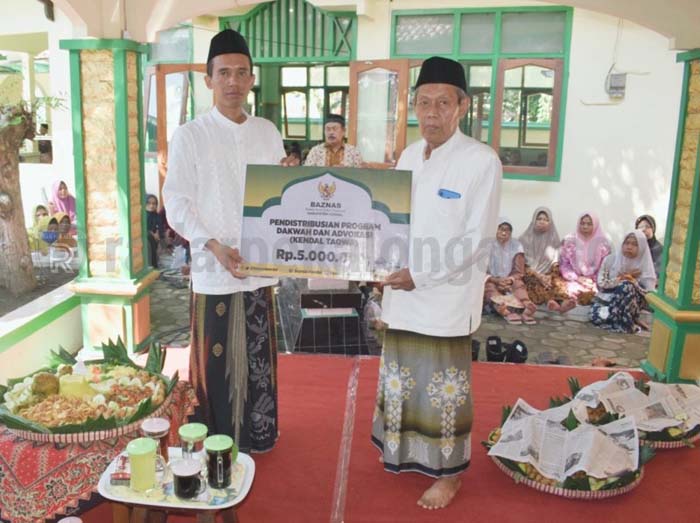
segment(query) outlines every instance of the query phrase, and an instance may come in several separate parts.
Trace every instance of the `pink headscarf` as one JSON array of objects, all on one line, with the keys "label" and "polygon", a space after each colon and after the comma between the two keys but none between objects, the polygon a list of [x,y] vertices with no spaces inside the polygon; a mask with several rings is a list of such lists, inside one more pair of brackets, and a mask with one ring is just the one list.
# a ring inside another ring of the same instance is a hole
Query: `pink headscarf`
[{"label": "pink headscarf", "polygon": [[54,213],[63,212],[68,215],[72,223],[74,223],[76,218],[76,205],[75,198],[69,194],[64,198],[60,198],[58,194],[60,185],[66,183],[60,180],[55,182],[54,183],[52,189],[52,202],[54,206]]},{"label": "pink headscarf", "polygon": [[[562,255],[570,260],[573,268],[579,276],[595,277],[601,265],[602,261],[611,251],[610,244],[600,226],[597,216],[590,212],[585,212],[578,216],[576,224],[576,232],[567,236],[563,241],[562,250]],[[580,231],[580,222],[584,216],[589,216],[593,223],[593,233],[587,238],[582,235]]]}]

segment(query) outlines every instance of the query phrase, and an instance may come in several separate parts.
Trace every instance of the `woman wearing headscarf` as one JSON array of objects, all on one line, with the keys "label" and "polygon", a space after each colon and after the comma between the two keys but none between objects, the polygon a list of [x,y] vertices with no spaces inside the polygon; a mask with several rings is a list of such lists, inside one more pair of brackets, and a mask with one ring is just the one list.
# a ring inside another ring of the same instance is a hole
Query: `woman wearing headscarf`
[{"label": "woman wearing headscarf", "polygon": [[561,240],[553,220],[551,210],[546,207],[538,207],[534,212],[529,226],[519,239],[524,249],[526,267],[523,279],[530,299],[537,305],[547,303],[548,308],[553,311],[566,312],[576,305],[567,295],[565,282],[563,282],[559,273],[559,252],[561,245]]},{"label": "woman wearing headscarf", "polygon": [[[525,260],[523,248],[519,241],[512,238],[512,223],[506,218],[500,218],[496,238],[491,244],[490,255],[484,294],[484,304],[492,306],[509,324],[520,324],[524,322],[528,324],[536,323],[534,316],[537,307],[529,298],[523,279],[525,268]],[[521,316],[512,309],[525,309]],[[511,294],[514,299],[508,299]]]},{"label": "woman wearing headscarf", "polygon": [[636,230],[626,235],[619,252],[606,257],[598,274],[597,283],[599,291],[591,309],[591,320],[594,325],[611,331],[629,333],[638,331],[640,327],[649,328],[639,321],[640,312],[645,303],[645,293],[655,288],[657,280],[646,236],[642,231]]},{"label": "woman wearing headscarf", "polygon": [[52,191],[52,197],[50,202],[51,214],[53,215],[60,212],[68,214],[71,224],[76,222],[76,205],[75,198],[69,194],[67,186],[64,181],[58,181],[53,184]]},{"label": "woman wearing headscarf", "polygon": [[158,212],[158,198],[151,193],[146,196],[145,206],[147,218],[148,249],[150,265],[154,268],[158,269],[158,247],[160,242],[164,237],[164,229],[162,220]]},{"label": "woman wearing headscarf", "polygon": [[72,233],[73,227],[69,215],[64,212],[57,212],[52,217],[58,222],[58,238],[56,242],[56,246],[61,246],[69,248],[73,248],[77,247],[77,242]]},{"label": "woman wearing headscarf", "polygon": [[581,305],[586,305],[590,304],[597,290],[596,285],[597,275],[603,260],[611,251],[611,247],[599,223],[597,216],[589,211],[580,215],[578,219],[576,232],[567,236],[564,240],[560,252],[560,271],[562,278],[566,281],[567,295]]},{"label": "woman wearing headscarf", "polygon": [[49,222],[53,219],[47,214],[38,218],[29,232],[29,237],[30,249],[34,252],[38,252],[42,255],[47,255],[49,250],[49,244],[44,239],[43,233],[49,230]]},{"label": "woman wearing headscarf", "polygon": [[35,252],[39,252],[44,255],[48,253],[48,244],[45,243],[42,238],[41,233],[47,229],[49,214],[48,209],[43,205],[36,205],[33,210],[32,219],[32,227],[28,229],[28,238],[31,251]]},{"label": "woman wearing headscarf", "polygon": [[643,232],[646,238],[654,266],[656,276],[658,280],[661,268],[662,255],[663,251],[663,244],[656,239],[656,223],[654,218],[649,215],[642,215],[635,220],[635,229],[640,230]]}]

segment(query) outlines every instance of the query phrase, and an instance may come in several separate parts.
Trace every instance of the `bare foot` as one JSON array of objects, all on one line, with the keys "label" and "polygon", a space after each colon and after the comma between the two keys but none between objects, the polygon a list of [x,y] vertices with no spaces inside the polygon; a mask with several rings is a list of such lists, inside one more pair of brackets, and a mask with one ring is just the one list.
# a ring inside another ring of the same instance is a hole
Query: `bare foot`
[{"label": "bare foot", "polygon": [[559,312],[561,308],[559,303],[552,299],[548,301],[547,306],[548,310],[555,312]]},{"label": "bare foot", "polygon": [[560,309],[560,313],[564,314],[565,313],[575,308],[576,306],[576,301],[572,299],[568,299],[561,304]]},{"label": "bare foot", "polygon": [[444,508],[449,505],[461,486],[461,480],[457,477],[450,477],[437,479],[430,488],[426,490],[416,504],[422,507],[429,510]]}]

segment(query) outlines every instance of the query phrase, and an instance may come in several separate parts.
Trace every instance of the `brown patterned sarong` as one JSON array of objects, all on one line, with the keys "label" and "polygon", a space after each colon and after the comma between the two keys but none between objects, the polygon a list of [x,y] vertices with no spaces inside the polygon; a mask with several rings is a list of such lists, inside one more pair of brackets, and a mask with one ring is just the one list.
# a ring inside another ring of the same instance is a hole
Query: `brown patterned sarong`
[{"label": "brown patterned sarong", "polygon": [[278,435],[277,385],[277,357],[274,332],[274,321],[271,287],[265,287],[253,291],[222,295],[193,294],[191,351],[190,356],[190,381],[195,389],[199,403],[195,416],[196,420],[206,424],[210,434],[226,434],[234,438],[242,452],[265,452],[273,447]]}]

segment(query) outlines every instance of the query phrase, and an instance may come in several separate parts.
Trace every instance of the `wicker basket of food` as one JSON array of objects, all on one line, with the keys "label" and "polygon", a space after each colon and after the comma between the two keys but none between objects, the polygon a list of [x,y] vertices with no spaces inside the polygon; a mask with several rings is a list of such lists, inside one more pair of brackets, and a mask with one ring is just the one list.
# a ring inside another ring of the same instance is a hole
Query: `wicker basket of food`
[{"label": "wicker basket of food", "polygon": [[137,432],[141,421],[145,417],[163,415],[169,409],[173,389],[178,380],[177,374],[170,378],[163,376],[164,351],[156,343],[151,346],[146,364],[141,368],[130,359],[122,341],[102,345],[104,359],[81,363],[63,350],[53,354],[51,365],[28,376],[8,381],[7,387],[0,391],[0,422],[20,437],[34,441],[64,443],[97,441]]},{"label": "wicker basket of food", "polygon": [[[644,475],[642,462],[649,459],[654,453],[647,447],[640,447],[640,467],[636,470],[619,475],[605,478],[596,478],[588,475],[584,472],[578,472],[568,477],[562,482],[547,477],[542,474],[530,463],[512,461],[498,456],[490,456],[497,468],[517,483],[542,492],[570,499],[589,500],[600,500],[625,494],[638,486]],[[488,439],[483,445],[487,448],[493,447],[500,437],[500,427],[490,432]]]}]

